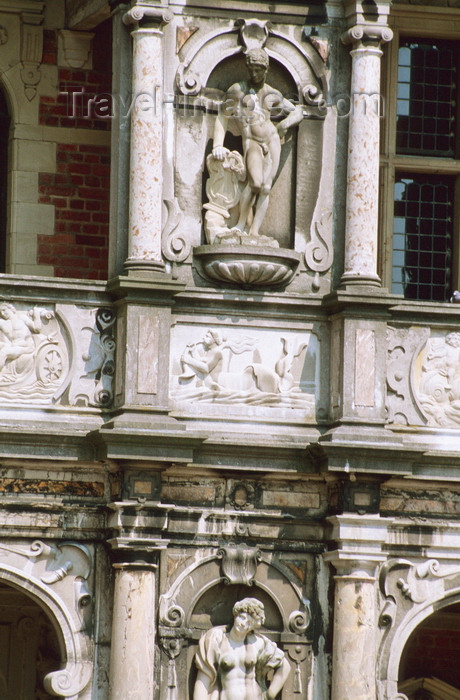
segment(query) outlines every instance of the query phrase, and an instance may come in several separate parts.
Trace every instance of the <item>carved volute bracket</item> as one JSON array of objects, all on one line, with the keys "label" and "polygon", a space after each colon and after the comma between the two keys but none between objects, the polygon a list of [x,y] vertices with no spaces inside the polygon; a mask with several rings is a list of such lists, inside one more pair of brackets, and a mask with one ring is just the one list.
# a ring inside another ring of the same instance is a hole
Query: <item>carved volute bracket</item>
[{"label": "carved volute bracket", "polygon": [[38,602],[43,609],[53,620],[63,639],[65,664],[61,670],[48,673],[44,680],[45,689],[51,694],[59,697],[78,698],[91,681],[93,670],[93,651],[88,632],[91,621],[91,594],[92,558],[89,549],[80,543],[64,542],[58,546],[39,541],[34,542],[0,543],[0,581],[22,590]]},{"label": "carved volute bracket", "polygon": [[379,620],[382,636],[377,662],[378,684],[378,700],[407,700],[406,696],[398,691],[398,674],[401,655],[405,645],[415,628],[436,609],[460,601],[460,562],[442,564],[436,559],[429,559],[416,563],[403,559],[391,559],[380,568],[379,582],[382,604]]},{"label": "carved volute bracket", "polygon": [[42,60],[43,48],[43,29],[42,25],[44,20],[41,10],[37,12],[21,12],[20,57],[22,66],[20,75],[24,85],[24,89],[26,97],[30,101],[35,97],[37,90],[37,86],[41,79],[40,65]]}]

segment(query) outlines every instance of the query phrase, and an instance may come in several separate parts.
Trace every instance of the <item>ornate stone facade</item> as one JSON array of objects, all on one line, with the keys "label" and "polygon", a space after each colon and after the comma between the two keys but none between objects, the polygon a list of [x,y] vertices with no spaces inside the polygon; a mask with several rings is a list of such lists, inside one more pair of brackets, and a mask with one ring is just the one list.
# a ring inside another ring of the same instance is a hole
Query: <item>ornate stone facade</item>
[{"label": "ornate stone facade", "polygon": [[[398,158],[387,150],[395,97],[386,68],[401,34],[458,42],[459,2],[336,0],[267,3],[232,0],[106,1],[0,0],[0,155],[7,162],[8,184],[0,193],[0,254],[6,263],[0,277],[0,643],[0,698],[9,700],[250,700],[452,700],[460,695],[455,639],[460,651],[460,494],[459,479],[460,344],[458,303],[411,301],[384,288],[389,245],[379,237],[389,212],[378,178]],[[113,83],[109,93],[88,93],[97,84],[102,37],[112,34]],[[99,261],[106,241],[100,230],[110,214],[109,281],[85,260]],[[455,157],[445,159],[443,177],[458,178],[460,167]],[[111,186],[104,157],[110,142]]]}]

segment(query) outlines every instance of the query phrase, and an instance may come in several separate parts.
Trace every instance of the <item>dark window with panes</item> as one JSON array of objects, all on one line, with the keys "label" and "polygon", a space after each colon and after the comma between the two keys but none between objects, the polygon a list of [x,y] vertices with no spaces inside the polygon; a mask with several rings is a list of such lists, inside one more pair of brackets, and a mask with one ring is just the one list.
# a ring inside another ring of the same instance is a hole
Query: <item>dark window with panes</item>
[{"label": "dark window with panes", "polygon": [[436,167],[438,163],[457,158],[458,147],[456,133],[457,111],[458,69],[460,46],[458,42],[426,39],[401,38],[399,47],[398,60],[396,123],[396,156],[407,156],[408,169],[395,171],[392,279],[392,291],[414,300],[447,301],[453,288],[451,276],[454,236],[454,196],[457,174],[446,172],[446,167]]},{"label": "dark window with panes", "polygon": [[7,228],[7,191],[8,169],[8,139],[10,119],[7,103],[0,89],[0,273],[5,271],[6,246]]}]

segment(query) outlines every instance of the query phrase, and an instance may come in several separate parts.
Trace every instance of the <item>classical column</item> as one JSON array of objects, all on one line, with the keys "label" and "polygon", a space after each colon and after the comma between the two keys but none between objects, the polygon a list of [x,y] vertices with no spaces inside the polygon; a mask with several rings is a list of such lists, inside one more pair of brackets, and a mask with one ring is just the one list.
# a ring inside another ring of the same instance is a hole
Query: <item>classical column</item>
[{"label": "classical column", "polygon": [[138,700],[151,700],[154,696],[155,603],[156,566],[143,562],[114,564],[115,579],[110,668],[110,700],[125,700],[132,698]]},{"label": "classical column", "polygon": [[332,538],[339,547],[334,551],[327,552],[324,557],[336,568],[334,602],[332,677],[331,700],[376,700],[377,620],[378,614],[376,603],[377,584],[375,574],[377,565],[385,560],[386,556],[382,551],[382,545],[386,540],[387,523],[377,515],[342,515],[329,518],[333,529]]},{"label": "classical column", "polygon": [[131,122],[131,145],[130,168],[128,256],[124,267],[128,273],[164,271],[161,249],[162,215],[163,199],[162,186],[163,152],[163,103],[163,37],[162,26],[173,18],[171,11],[163,7],[134,6],[124,17],[124,23],[129,24],[134,22],[147,21],[146,25],[139,26],[132,31],[133,49]]},{"label": "classical column", "polygon": [[347,31],[343,37],[344,43],[351,43],[352,68],[349,128],[346,215],[344,273],[341,280],[341,286],[361,284],[365,285],[380,286],[381,282],[377,272],[379,152],[381,104],[380,85],[380,67],[382,52],[379,45],[392,39],[392,30],[385,25],[357,24]]},{"label": "classical column", "polygon": [[[164,521],[164,517],[138,503],[132,502],[121,502],[111,504],[112,513],[109,518],[109,527],[116,536],[108,541],[112,549],[113,565],[115,575],[114,588],[110,666],[109,700],[153,700],[155,687],[156,598],[156,580],[158,553],[167,546],[167,541],[158,539],[154,536],[144,534],[143,529],[155,528]],[[122,534],[129,528],[132,536],[127,538]]]}]

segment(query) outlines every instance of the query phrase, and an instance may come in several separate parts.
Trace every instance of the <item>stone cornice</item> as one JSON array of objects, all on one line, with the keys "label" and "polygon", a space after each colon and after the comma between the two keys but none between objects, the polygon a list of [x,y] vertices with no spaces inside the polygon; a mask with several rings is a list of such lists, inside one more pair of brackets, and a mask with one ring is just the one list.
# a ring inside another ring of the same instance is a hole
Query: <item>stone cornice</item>
[{"label": "stone cornice", "polygon": [[39,0],[17,0],[13,3],[9,0],[0,0],[0,13],[20,14],[25,13],[33,15],[37,14],[42,16],[45,3]]}]

